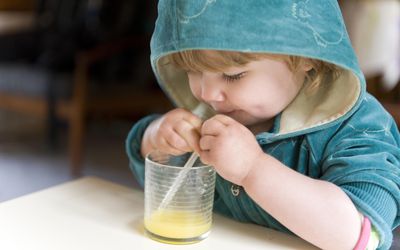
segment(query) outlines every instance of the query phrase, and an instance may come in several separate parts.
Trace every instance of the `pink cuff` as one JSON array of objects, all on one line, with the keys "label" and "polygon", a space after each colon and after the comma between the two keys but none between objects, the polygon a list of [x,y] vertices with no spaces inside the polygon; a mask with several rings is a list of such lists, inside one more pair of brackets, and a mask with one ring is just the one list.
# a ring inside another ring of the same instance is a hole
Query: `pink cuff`
[{"label": "pink cuff", "polygon": [[370,220],[366,217],[364,215],[364,218],[360,235],[359,239],[355,247],[354,246],[354,250],[365,250],[368,244],[369,238],[370,238],[371,228],[371,224]]}]

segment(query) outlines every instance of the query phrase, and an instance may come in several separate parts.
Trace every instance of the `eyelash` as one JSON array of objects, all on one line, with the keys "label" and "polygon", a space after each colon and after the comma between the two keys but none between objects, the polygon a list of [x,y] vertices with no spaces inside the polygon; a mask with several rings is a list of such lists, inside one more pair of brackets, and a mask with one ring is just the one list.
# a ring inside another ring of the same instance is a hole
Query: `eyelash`
[{"label": "eyelash", "polygon": [[223,79],[228,82],[232,82],[240,80],[245,74],[245,72],[244,72],[237,74],[233,75],[229,75],[225,74],[222,75]]}]

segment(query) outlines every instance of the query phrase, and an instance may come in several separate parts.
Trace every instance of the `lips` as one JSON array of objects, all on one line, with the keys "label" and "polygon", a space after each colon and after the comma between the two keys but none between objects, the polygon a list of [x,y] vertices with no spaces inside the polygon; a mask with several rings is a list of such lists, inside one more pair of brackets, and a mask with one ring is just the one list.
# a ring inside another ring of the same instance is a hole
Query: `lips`
[{"label": "lips", "polygon": [[231,109],[227,108],[217,107],[213,105],[211,105],[213,109],[214,109],[216,113],[221,114],[227,115],[234,112],[235,110],[236,109]]}]

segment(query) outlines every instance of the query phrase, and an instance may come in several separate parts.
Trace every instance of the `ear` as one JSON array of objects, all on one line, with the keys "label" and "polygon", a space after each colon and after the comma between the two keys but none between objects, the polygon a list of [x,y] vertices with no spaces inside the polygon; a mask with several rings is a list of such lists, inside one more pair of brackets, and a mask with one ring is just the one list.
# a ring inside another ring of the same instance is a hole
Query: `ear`
[{"label": "ear", "polygon": [[313,69],[313,66],[311,62],[312,61],[306,60],[302,63],[301,69],[306,72],[311,71],[309,70]]}]

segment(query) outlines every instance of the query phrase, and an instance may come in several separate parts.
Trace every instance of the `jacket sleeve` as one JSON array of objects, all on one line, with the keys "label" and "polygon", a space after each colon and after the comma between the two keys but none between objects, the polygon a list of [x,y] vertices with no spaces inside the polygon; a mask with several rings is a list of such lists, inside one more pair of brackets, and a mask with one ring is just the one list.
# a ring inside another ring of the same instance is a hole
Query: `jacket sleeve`
[{"label": "jacket sleeve", "polygon": [[161,115],[152,115],[145,117],[138,121],[132,128],[129,133],[125,144],[126,148],[126,152],[128,156],[129,160],[129,166],[139,184],[143,189],[144,185],[144,159],[141,155],[140,151],[141,147],[141,143],[143,136],[144,132],[151,122],[158,118]]},{"label": "jacket sleeve", "polygon": [[359,211],[369,218],[379,234],[380,245],[378,249],[389,249],[393,237],[392,230],[400,224],[400,142],[398,129],[392,118],[385,112],[377,112],[373,109],[361,110],[338,128],[325,149],[322,162],[323,170],[323,175],[321,178],[337,185],[349,196]]}]

